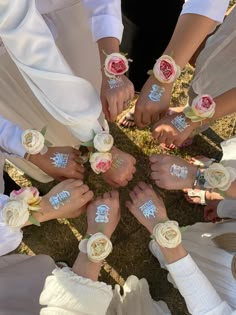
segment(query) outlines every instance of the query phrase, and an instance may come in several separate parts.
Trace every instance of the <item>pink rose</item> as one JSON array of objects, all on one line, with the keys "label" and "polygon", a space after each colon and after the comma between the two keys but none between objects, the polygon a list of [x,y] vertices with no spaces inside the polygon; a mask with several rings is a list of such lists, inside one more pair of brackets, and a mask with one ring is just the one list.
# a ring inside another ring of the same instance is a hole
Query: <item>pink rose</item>
[{"label": "pink rose", "polygon": [[105,64],[105,72],[107,75],[108,76],[114,76],[121,75],[127,72],[129,68],[128,62],[127,58],[123,55],[119,53],[112,53],[106,57]]},{"label": "pink rose", "polygon": [[192,103],[191,107],[194,114],[199,117],[207,118],[211,118],[214,114],[216,105],[213,99],[210,95],[200,95],[202,96],[197,96],[192,102]]},{"label": "pink rose", "polygon": [[15,200],[23,200],[28,204],[29,208],[29,209],[36,210],[40,209],[39,204],[41,200],[41,197],[39,196],[39,192],[37,188],[33,187],[26,187],[24,188],[19,189],[21,190],[16,190],[12,191],[10,195],[10,199]]},{"label": "pink rose", "polygon": [[90,161],[91,167],[96,174],[103,173],[104,173],[107,171],[108,171],[112,164],[112,155],[111,153],[107,153],[95,152],[97,153],[93,153],[90,157]]},{"label": "pink rose", "polygon": [[163,55],[158,59],[157,60],[154,66],[153,71],[154,75],[156,78],[158,80],[163,83],[170,83],[176,80],[180,74],[181,71],[180,68],[171,57],[167,55]]}]

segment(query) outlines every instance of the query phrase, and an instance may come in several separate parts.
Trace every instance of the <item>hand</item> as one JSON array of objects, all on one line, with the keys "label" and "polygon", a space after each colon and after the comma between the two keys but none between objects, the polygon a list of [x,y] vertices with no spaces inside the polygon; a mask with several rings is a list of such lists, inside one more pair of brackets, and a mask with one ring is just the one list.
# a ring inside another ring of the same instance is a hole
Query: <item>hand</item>
[{"label": "hand", "polygon": [[[53,219],[60,218],[73,218],[77,217],[85,211],[85,205],[92,200],[94,195],[87,185],[83,184],[81,180],[68,179],[60,183],[50,190],[49,193],[43,196],[40,204],[41,208],[40,213],[36,213],[37,215],[37,219],[41,222]],[[70,194],[69,198],[64,201],[62,205],[62,202],[57,210],[52,205],[50,201],[50,197],[57,197],[62,191],[66,191]]]},{"label": "hand", "polygon": [[[90,203],[87,209],[87,219],[88,225],[87,234],[94,234],[98,232],[101,232],[110,238],[117,226],[119,222],[120,218],[120,210],[119,195],[118,191],[112,191],[104,194],[103,197],[100,197]],[[98,213],[99,209],[97,208],[102,205],[108,206],[108,210],[102,211]],[[95,222],[100,217],[100,221],[104,220],[109,222]],[[104,214],[105,211],[105,216]]]},{"label": "hand", "polygon": [[109,184],[114,187],[126,186],[130,180],[132,180],[133,176],[136,171],[135,165],[136,163],[136,159],[129,154],[122,151],[115,147],[113,147],[111,151],[113,159],[112,165],[110,169],[106,172],[102,174],[103,179]]},{"label": "hand", "polygon": [[[80,152],[72,147],[49,147],[47,152],[42,155],[40,153],[35,155],[30,155],[29,161],[37,166],[47,174],[53,178],[57,180],[62,181],[68,178],[78,179],[82,180],[84,176],[84,166],[75,161],[80,158]],[[53,164],[54,162],[53,158],[58,157],[62,157],[62,159],[65,163],[64,167],[57,167]],[[64,156],[61,155],[64,154]]]},{"label": "hand", "polygon": [[181,115],[181,113],[173,113],[175,114],[165,116],[154,125],[153,128],[152,134],[155,139],[161,144],[164,144],[168,146],[173,145],[177,146],[181,146],[184,142],[192,133],[199,125],[199,123],[193,123],[190,119],[186,118],[186,122],[189,126],[182,132],[181,132],[170,122],[176,117]]},{"label": "hand", "polygon": [[106,118],[110,121],[115,121],[115,120],[119,114],[120,114],[129,107],[129,102],[133,99],[134,95],[134,88],[132,82],[124,75],[120,76],[121,80],[122,80],[120,86],[112,88],[110,87],[108,82],[109,78],[104,75],[103,76],[103,77],[101,89],[101,97],[103,112],[104,113]]},{"label": "hand", "polygon": [[[136,125],[140,128],[142,128],[158,120],[159,118],[159,114],[167,110],[169,106],[171,98],[172,84],[163,84],[157,81],[155,77],[151,75],[144,85],[142,89],[139,97],[136,103],[134,116]],[[152,101],[149,97],[149,95],[153,85],[157,85],[161,87],[165,87],[165,91],[161,97],[160,96],[160,101]]]},{"label": "hand", "polygon": [[[131,197],[132,202],[128,201],[127,200],[126,205],[130,211],[142,225],[144,225],[152,235],[154,228],[158,222],[167,218],[167,214],[165,206],[163,201],[161,197],[157,195],[151,186],[143,182],[139,182],[137,186],[133,190],[130,194],[130,199]],[[151,200],[157,211],[153,215],[149,211],[149,217],[144,215],[146,213],[143,211],[141,211],[140,207]]]},{"label": "hand", "polygon": [[[155,181],[156,185],[161,188],[171,190],[179,190],[185,188],[192,188],[195,180],[197,170],[197,166],[193,165],[189,163],[183,159],[172,155],[165,155],[159,154],[161,155],[154,155],[150,157],[151,170],[152,170],[151,174],[151,178]],[[175,172],[171,175],[171,167],[176,164]],[[179,178],[178,175],[182,175]],[[173,174],[176,173],[176,175]]]},{"label": "hand", "polygon": [[208,222],[210,222],[209,221],[214,223],[218,222],[222,220],[219,216],[218,218],[217,209],[217,207],[220,201],[218,200],[214,202],[212,202],[204,208],[204,220]]}]

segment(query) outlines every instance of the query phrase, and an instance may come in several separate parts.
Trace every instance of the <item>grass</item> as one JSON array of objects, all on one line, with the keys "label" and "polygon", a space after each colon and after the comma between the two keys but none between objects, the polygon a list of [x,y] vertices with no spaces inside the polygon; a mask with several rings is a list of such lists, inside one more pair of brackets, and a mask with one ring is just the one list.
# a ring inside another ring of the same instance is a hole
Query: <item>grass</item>
[{"label": "grass", "polygon": [[[185,304],[179,293],[166,279],[166,271],[162,270],[157,261],[150,253],[147,246],[150,239],[148,233],[127,210],[124,204],[128,198],[128,194],[138,181],[142,180],[153,184],[149,177],[150,173],[148,159],[151,154],[157,154],[162,152],[151,136],[149,129],[142,130],[121,128],[115,124],[111,124],[111,131],[114,136],[116,145],[123,150],[132,153],[137,160],[137,174],[127,187],[120,189],[122,218],[112,240],[114,248],[101,272],[101,280],[111,284],[118,283],[122,284],[129,275],[133,274],[140,278],[144,277],[148,280],[152,297],[156,300],[165,300],[174,315],[183,315],[188,314]],[[17,253],[38,254],[48,254],[56,260],[65,260],[72,264],[78,253],[78,241],[86,230],[86,218],[82,215],[79,219],[45,222],[40,228],[33,226],[24,228],[24,243],[17,249]],[[170,153],[187,158],[197,155],[205,155],[211,157],[220,157],[221,153],[219,142],[235,134],[235,115],[231,115],[216,122],[212,129],[196,137],[191,147],[181,150],[177,149]],[[193,224],[203,220],[203,207],[195,205],[191,205],[185,201],[181,192],[159,190],[155,188],[164,198],[170,218],[179,221],[181,226]],[[186,67],[175,86],[172,99],[172,106],[184,105],[186,101],[188,86],[194,70],[190,67]],[[100,177],[89,171],[86,177],[86,183],[99,195],[110,189]],[[28,179],[18,174],[16,170],[9,165],[6,165],[10,174],[22,187],[31,184]],[[35,185],[45,192],[49,191],[55,183],[44,185],[32,181]]]}]

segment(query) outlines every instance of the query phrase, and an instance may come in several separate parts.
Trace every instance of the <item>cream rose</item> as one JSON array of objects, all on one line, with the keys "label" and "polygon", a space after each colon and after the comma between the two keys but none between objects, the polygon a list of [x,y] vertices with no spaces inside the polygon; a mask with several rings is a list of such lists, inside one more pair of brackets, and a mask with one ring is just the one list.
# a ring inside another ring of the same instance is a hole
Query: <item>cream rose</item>
[{"label": "cream rose", "polygon": [[105,60],[104,70],[106,75],[109,77],[117,76],[118,75],[122,75],[127,72],[129,68],[128,59],[123,55],[119,53],[113,53],[109,55],[108,54]]},{"label": "cream rose", "polygon": [[179,229],[178,222],[174,221],[168,221],[164,223],[160,223],[156,225],[153,231],[153,235],[155,238],[157,243],[162,247],[170,248],[174,248],[178,246],[181,242],[182,238],[181,233]]},{"label": "cream rose", "polygon": [[12,191],[10,195],[10,199],[18,200],[22,200],[26,201],[30,210],[34,210],[35,211],[40,209],[39,205],[42,198],[39,196],[39,192],[37,188],[35,187],[28,187],[24,188],[19,189],[21,190],[16,190]]},{"label": "cream rose", "polygon": [[157,59],[153,69],[153,73],[157,80],[163,83],[170,83],[176,80],[179,76],[181,72],[180,66],[179,68],[178,64],[177,66],[173,58],[167,55],[164,55]]},{"label": "cream rose", "polygon": [[89,260],[93,261],[94,262],[99,262],[106,258],[111,252],[112,250],[112,244],[111,242],[104,234],[99,232],[93,235],[88,239],[87,246],[87,253]]},{"label": "cream rose", "polygon": [[90,158],[89,162],[90,160],[91,167],[96,174],[104,173],[107,171],[108,171],[112,164],[112,155],[111,153],[107,153],[98,152],[91,154]]},{"label": "cream rose", "polygon": [[47,149],[48,148],[44,145],[45,141],[44,137],[39,131],[35,130],[28,130],[30,129],[26,130],[22,133],[22,144],[24,147],[27,153],[31,154],[35,154],[42,153],[42,154],[46,153]]},{"label": "cream rose", "polygon": [[206,182],[205,181],[204,187],[207,188],[216,188],[220,190],[225,191],[229,188],[231,184],[236,178],[236,169],[235,169],[231,167],[226,167],[219,163],[212,163],[204,172],[204,178]]},{"label": "cream rose", "polygon": [[28,220],[30,215],[28,209],[28,204],[23,200],[10,200],[4,205],[2,213],[3,218],[7,225],[11,226],[10,227],[19,229],[25,225],[25,224]]},{"label": "cream rose", "polygon": [[94,142],[94,146],[97,151],[102,152],[109,152],[111,149],[113,145],[114,141],[113,137],[108,132],[104,131],[95,135],[93,142]]}]

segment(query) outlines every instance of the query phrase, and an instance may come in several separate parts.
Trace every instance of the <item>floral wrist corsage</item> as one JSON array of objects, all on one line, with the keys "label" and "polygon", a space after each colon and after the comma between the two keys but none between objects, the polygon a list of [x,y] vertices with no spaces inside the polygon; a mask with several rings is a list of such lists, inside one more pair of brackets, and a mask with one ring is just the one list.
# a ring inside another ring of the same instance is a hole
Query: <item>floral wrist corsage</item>
[{"label": "floral wrist corsage", "polygon": [[199,186],[204,188],[207,189],[217,189],[221,191],[225,191],[229,188],[233,181],[235,181],[236,177],[236,169],[222,165],[221,163],[212,163],[209,167],[205,169],[204,169],[202,173],[199,169],[197,172],[196,177],[196,182]]},{"label": "floral wrist corsage", "polygon": [[34,187],[28,187],[26,188],[22,188],[16,192],[16,190],[12,191],[8,200],[5,204],[3,208],[2,214],[3,218],[7,225],[13,228],[19,229],[25,225],[28,220],[33,224],[40,226],[40,223],[34,218],[33,213],[40,210],[40,202],[42,198],[39,195],[39,191]]},{"label": "floral wrist corsage", "polygon": [[46,132],[46,127],[45,127],[40,131],[39,131],[32,129],[28,129],[23,132],[21,138],[23,147],[27,153],[27,155],[26,159],[28,159],[30,154],[31,155],[37,154],[39,153],[43,155],[44,154],[48,151],[48,146],[49,146],[53,145],[47,140],[46,140],[44,136]]},{"label": "floral wrist corsage", "polygon": [[103,233],[99,232],[93,235],[90,235],[86,238],[80,241],[79,246],[80,251],[86,254],[87,254],[89,260],[93,262],[100,262],[103,260],[111,253],[112,249],[112,244],[108,237],[106,237]]},{"label": "floral wrist corsage", "polygon": [[154,227],[153,232],[152,238],[162,247],[169,248],[174,248],[178,246],[181,242],[182,241],[181,232],[180,233],[178,222],[169,220],[165,222],[159,223]]},{"label": "floral wrist corsage", "polygon": [[157,80],[160,82],[165,83],[171,83],[175,81],[179,76],[181,72],[181,71],[180,67],[176,64],[173,58],[167,55],[164,55],[157,59],[152,72]]},{"label": "floral wrist corsage", "polygon": [[113,138],[108,132],[104,131],[102,133],[96,134],[93,140],[93,145],[96,151],[97,152],[91,153],[89,161],[91,165],[92,170],[97,174],[104,173],[111,167],[112,163],[112,153],[111,155],[110,151],[112,148],[114,143],[114,139]]},{"label": "floral wrist corsage", "polygon": [[129,62],[133,61],[131,59],[127,59],[125,54],[119,53],[114,53],[107,55],[104,51],[104,53],[106,56],[106,57],[104,65],[104,72],[107,77],[111,78],[115,78],[116,76],[120,76],[124,74],[128,71],[129,67]]},{"label": "floral wrist corsage", "polygon": [[191,106],[186,106],[183,111],[186,117],[190,119],[193,122],[200,122],[208,118],[212,118],[215,112],[216,103],[215,103],[213,99],[210,95],[204,94],[193,99]]}]

